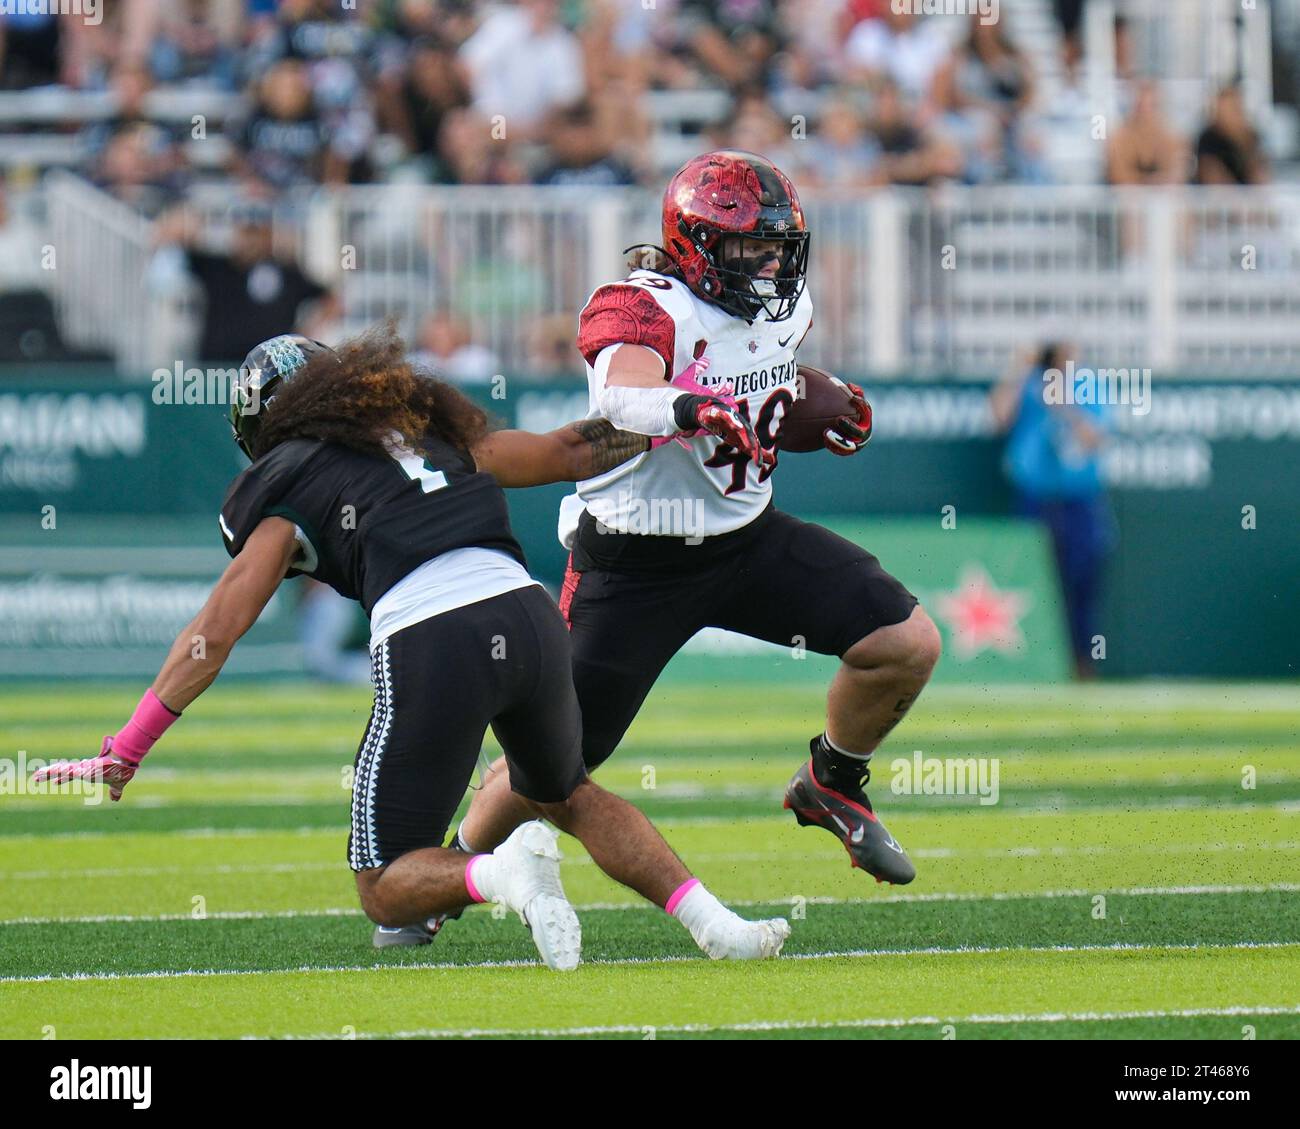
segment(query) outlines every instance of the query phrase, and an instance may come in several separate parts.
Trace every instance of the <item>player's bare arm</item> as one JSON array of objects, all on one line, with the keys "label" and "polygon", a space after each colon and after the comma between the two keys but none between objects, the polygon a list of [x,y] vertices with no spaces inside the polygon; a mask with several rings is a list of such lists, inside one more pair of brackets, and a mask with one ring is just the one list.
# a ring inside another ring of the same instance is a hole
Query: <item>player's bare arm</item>
[{"label": "player's bare arm", "polygon": [[39,781],[61,784],[80,779],[101,780],[109,789],[111,799],[116,802],[153,745],[188,706],[214,681],[235,645],[257,619],[285,575],[299,549],[293,525],[281,517],[267,517],[257,527],[223,574],[195,619],[179,633],[160,672],[126,724],[114,735],[104,737],[98,756],[48,766],[34,774]]},{"label": "player's bare arm", "polygon": [[258,525],[238,555],[229,564],[196,617],[179,633],[151,689],[175,713],[180,713],[212,684],[227,660],[236,642],[250,629],[275,592],[300,549],[293,524],[282,517],[267,517]]},{"label": "player's bare arm", "polygon": [[667,373],[664,361],[655,351],[645,346],[627,343],[617,346],[611,353],[606,378],[606,385],[651,388],[660,388],[671,379],[671,374]]},{"label": "player's bare arm", "polygon": [[515,488],[584,480],[603,473],[650,449],[650,441],[647,436],[619,429],[607,419],[578,420],[550,432],[541,434],[517,430],[504,430],[491,433],[472,449],[478,468],[492,474],[501,486]]},{"label": "player's bare arm", "polygon": [[595,476],[620,465],[628,459],[650,449],[650,442],[647,436],[621,430],[608,420],[594,419],[574,422],[565,431],[578,435],[579,441],[571,445],[575,481]]}]

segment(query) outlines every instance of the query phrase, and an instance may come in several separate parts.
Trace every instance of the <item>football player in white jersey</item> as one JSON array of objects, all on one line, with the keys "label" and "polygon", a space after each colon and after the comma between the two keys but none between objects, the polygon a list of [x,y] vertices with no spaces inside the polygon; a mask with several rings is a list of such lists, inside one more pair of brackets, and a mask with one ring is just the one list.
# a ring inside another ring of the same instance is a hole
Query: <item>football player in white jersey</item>
[{"label": "football player in white jersey", "polygon": [[[823,826],[843,842],[853,863],[885,882],[908,883],[916,873],[905,852],[876,816],[865,793],[871,755],[916,700],[940,655],[939,633],[916,599],[860,546],[773,508],[771,484],[783,415],[798,395],[796,351],[812,324],[812,307],[806,284],[810,237],[794,186],[773,164],[756,154],[731,150],[704,154],[687,163],[668,184],[663,203],[663,240],[626,279],[597,289],[581,312],[578,345],[588,365],[591,414],[653,439],[652,449],[580,484],[561,509],[560,535],[572,552],[560,600],[574,647],[574,677],[583,713],[585,763],[593,769],[613,752],[667,661],[698,631],[708,625],[841,658],[828,691],[826,724],[787,788],[785,803],[801,824]],[[462,847],[488,850],[528,815],[511,796],[499,773],[477,796],[459,832]],[[856,454],[870,437],[871,413],[859,388],[849,384],[855,413],[824,432],[825,447],[839,455]]]}]

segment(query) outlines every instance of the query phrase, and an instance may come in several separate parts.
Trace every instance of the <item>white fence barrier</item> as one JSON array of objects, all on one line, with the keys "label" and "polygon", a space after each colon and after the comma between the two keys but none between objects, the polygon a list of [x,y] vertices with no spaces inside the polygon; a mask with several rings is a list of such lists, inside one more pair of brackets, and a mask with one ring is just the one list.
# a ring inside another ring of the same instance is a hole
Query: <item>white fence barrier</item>
[{"label": "white fence barrier", "polygon": [[[1000,370],[1018,350],[1050,336],[1073,339],[1089,362],[1195,376],[1300,374],[1300,189],[1141,189],[992,187],[881,191],[865,197],[808,196],[816,325],[801,356],[839,372],[988,374]],[[320,191],[278,206],[279,242],[297,249],[309,271],[338,288],[346,311],[341,336],[393,315],[412,340],[425,316],[441,312],[462,320],[474,342],[491,350],[501,371],[541,376],[577,373],[581,365],[572,345],[577,312],[593,287],[622,276],[626,245],[659,241],[658,200],[639,190],[456,188],[396,185]],[[183,289],[149,287],[149,224],[82,182],[63,175],[49,184],[52,236],[62,256],[54,290],[69,340],[114,351],[124,369],[143,374],[184,359],[199,309]],[[220,196],[196,202],[205,224],[218,231],[228,222],[229,200]]]}]

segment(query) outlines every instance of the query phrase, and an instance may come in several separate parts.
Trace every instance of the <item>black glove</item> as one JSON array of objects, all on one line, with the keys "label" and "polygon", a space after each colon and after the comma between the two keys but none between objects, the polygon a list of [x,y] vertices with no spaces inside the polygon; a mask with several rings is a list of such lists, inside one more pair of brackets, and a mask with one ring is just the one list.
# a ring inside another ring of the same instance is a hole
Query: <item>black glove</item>
[{"label": "black glove", "polygon": [[738,408],[718,398],[696,394],[684,394],[673,403],[674,420],[683,432],[706,431],[750,457],[757,466],[773,459],[773,455],[762,447],[750,421]]}]

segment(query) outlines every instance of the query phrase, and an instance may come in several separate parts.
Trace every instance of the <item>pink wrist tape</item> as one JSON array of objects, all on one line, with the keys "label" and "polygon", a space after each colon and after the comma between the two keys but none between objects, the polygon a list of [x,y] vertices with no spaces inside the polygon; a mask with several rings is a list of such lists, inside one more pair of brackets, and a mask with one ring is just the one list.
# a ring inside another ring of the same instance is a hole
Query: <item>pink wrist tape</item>
[{"label": "pink wrist tape", "polygon": [[135,765],[148,753],[154,744],[180,716],[164,705],[151,688],[143,696],[129,721],[112,739],[112,753],[123,761]]},{"label": "pink wrist tape", "polygon": [[664,908],[666,913],[673,915],[681,902],[690,891],[700,884],[700,880],[696,878],[690,878],[675,890],[668,900]]}]

